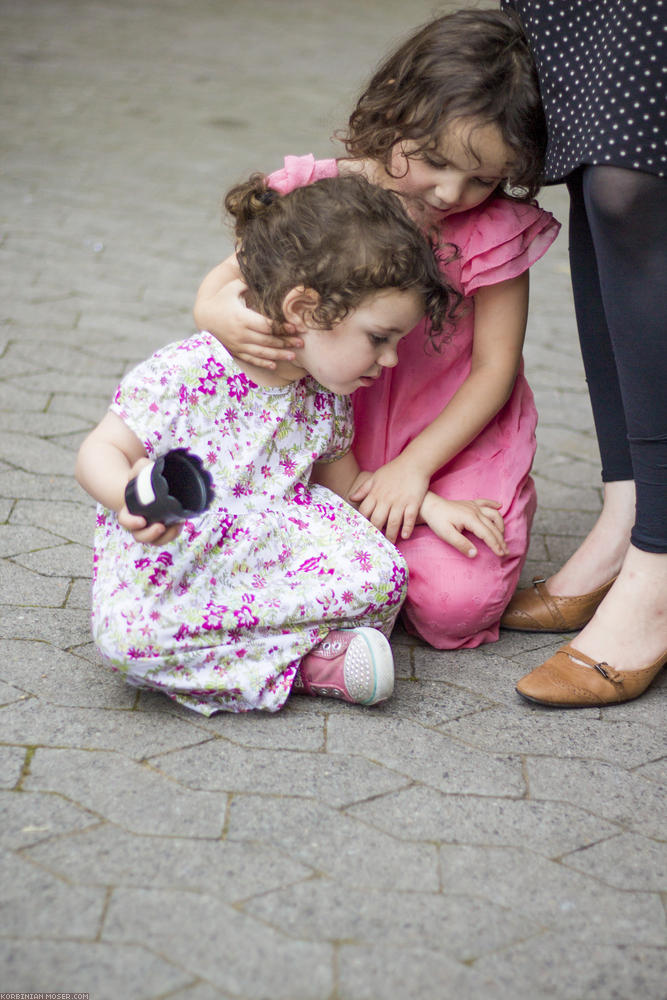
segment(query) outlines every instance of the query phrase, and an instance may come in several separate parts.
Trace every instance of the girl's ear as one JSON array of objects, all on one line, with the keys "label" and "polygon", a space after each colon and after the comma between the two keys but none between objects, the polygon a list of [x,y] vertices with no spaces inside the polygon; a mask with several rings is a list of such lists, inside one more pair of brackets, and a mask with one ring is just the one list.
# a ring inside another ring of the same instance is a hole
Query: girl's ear
[{"label": "girl's ear", "polygon": [[290,290],[285,296],[282,303],[282,310],[285,322],[293,325],[298,333],[305,332],[312,324],[312,315],[320,300],[319,294],[314,290],[298,286]]}]

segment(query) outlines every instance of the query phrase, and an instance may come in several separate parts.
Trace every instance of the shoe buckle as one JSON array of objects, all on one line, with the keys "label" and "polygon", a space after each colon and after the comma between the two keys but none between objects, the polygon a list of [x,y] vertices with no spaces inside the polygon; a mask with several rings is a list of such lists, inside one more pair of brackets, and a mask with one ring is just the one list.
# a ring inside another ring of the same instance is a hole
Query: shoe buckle
[{"label": "shoe buckle", "polygon": [[609,665],[606,661],[602,661],[594,664],[594,668],[606,679],[610,680],[612,679],[606,669],[604,669],[609,667]]}]

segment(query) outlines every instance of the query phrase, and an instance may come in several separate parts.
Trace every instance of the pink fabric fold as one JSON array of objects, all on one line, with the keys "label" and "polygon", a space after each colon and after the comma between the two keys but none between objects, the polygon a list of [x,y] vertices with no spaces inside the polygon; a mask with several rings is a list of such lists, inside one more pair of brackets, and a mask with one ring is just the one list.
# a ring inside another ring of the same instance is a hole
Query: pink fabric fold
[{"label": "pink fabric fold", "polygon": [[479,288],[513,278],[522,273],[543,256],[558,234],[560,225],[552,214],[533,205],[514,202],[504,199],[495,199],[486,204],[483,211],[479,210],[464,214],[471,216],[468,225],[464,223],[458,239],[464,238],[461,245],[463,261],[460,274],[461,288],[465,295],[471,295]]}]

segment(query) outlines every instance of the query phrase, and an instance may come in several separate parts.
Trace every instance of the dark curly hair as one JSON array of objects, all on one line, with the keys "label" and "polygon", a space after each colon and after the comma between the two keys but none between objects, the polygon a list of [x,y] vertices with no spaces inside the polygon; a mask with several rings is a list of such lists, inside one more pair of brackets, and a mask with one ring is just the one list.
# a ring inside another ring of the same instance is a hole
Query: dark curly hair
[{"label": "dark curly hair", "polygon": [[513,174],[503,185],[504,191],[521,200],[532,200],[541,186],[547,135],[535,66],[519,21],[512,13],[489,10],[460,10],[431,21],[418,30],[382,62],[358,100],[345,129],[337,133],[350,157],[377,159],[389,173],[391,152],[397,141],[415,141],[418,146],[408,155],[415,156],[437,143],[444,129],[455,119],[469,118],[482,125],[495,124],[514,156]]},{"label": "dark curly hair", "polygon": [[321,329],[331,329],[373,292],[386,289],[415,290],[423,297],[425,312],[435,333],[441,329],[452,301],[460,298],[448,289],[438,269],[431,243],[409,218],[397,196],[355,174],[320,180],[282,196],[268,187],[265,175],[254,174],[249,180],[232,188],[225,197],[225,208],[233,218],[237,243],[236,256],[249,291],[247,304],[273,320],[279,330],[284,322],[281,303],[292,288],[301,286],[318,292],[319,301],[312,314],[312,322]]}]

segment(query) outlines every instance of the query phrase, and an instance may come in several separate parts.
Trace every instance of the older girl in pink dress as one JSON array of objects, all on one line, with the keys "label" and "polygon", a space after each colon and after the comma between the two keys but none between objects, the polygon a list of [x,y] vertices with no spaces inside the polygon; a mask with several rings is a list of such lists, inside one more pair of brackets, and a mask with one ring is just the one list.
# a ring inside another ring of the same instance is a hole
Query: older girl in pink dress
[{"label": "older girl in pink dress", "polygon": [[[498,638],[500,618],[516,587],[527,551],[536,495],[530,473],[535,447],[536,410],[521,358],[528,304],[528,268],[545,252],[558,233],[558,222],[530,201],[539,184],[545,135],[533,65],[522,33],[508,16],[494,11],[460,11],[433,21],[415,34],[381,65],[353,110],[344,139],[348,157],[318,161],[311,156],[286,158],[284,168],[271,175],[268,183],[281,193],[336,173],[361,172],[372,181],[400,193],[413,217],[439,241],[438,259],[443,277],[461,295],[445,336],[436,338],[422,322],[399,346],[399,365],[353,396],[356,431],[354,452],[362,468],[374,473],[352,496],[361,511],[401,549],[410,570],[403,615],[407,629],[437,648],[473,647]],[[237,304],[235,325],[229,323],[229,298],[241,292],[232,257],[210,273],[201,286],[194,314],[200,326],[213,330],[237,356],[270,365],[299,343],[272,338],[262,319]],[[483,544],[455,548],[418,521],[419,506],[428,489],[446,499],[489,498],[496,502],[504,521],[507,552],[500,556]]]}]

